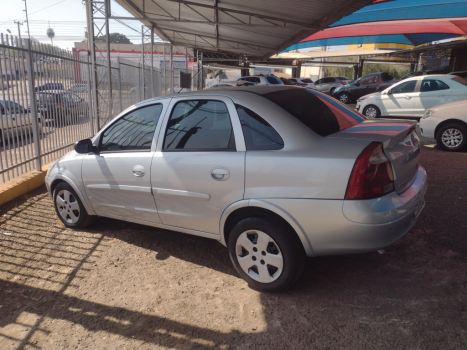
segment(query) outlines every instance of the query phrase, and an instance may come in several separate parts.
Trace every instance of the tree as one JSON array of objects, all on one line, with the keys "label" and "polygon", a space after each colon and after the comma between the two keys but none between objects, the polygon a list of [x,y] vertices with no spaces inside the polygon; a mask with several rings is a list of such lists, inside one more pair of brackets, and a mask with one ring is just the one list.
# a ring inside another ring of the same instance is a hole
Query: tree
[{"label": "tree", "polygon": [[[130,44],[132,44],[130,40],[123,34],[117,33],[111,33],[110,35],[109,33],[110,43]],[[98,36],[100,37],[95,37],[95,42],[106,42],[106,37],[104,36]]]}]

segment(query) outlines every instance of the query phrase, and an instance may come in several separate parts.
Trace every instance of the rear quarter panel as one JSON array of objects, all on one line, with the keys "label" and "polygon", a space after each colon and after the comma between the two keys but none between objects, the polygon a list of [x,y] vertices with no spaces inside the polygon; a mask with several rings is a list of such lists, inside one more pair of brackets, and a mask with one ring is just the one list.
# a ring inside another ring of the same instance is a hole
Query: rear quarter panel
[{"label": "rear quarter panel", "polygon": [[284,148],[280,150],[268,151],[247,151],[246,155],[245,192],[245,199],[254,198],[302,198],[343,199],[355,160],[363,149],[370,142],[365,140],[333,139],[322,137],[313,132],[284,110],[268,100],[255,94],[244,94],[234,98],[234,102],[250,109],[264,118],[281,136],[284,141]]}]

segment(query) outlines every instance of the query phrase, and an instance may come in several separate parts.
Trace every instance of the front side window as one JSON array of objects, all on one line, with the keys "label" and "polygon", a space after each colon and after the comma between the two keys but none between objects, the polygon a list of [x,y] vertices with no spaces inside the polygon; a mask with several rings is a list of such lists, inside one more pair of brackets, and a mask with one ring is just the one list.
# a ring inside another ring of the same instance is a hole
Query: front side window
[{"label": "front side window", "polygon": [[449,89],[449,86],[442,81],[441,80],[433,79],[424,79],[421,84],[420,92],[428,92],[433,91],[444,90]]},{"label": "front side window", "polygon": [[219,101],[199,100],[194,100],[190,101],[183,101],[176,104],[172,112],[166,128],[163,150],[168,151],[213,151],[232,150],[236,147],[233,144],[234,136],[227,107],[224,103]]},{"label": "front side window", "polygon": [[417,82],[416,80],[410,80],[412,81],[407,81],[395,86],[391,90],[392,94],[406,93],[410,93],[415,91],[415,89]]},{"label": "front side window", "polygon": [[138,109],[120,118],[104,131],[101,138],[100,151],[149,151],[151,147],[152,142],[156,126],[162,111],[162,105],[158,104]]},{"label": "front side window", "polygon": [[361,85],[365,85],[370,84],[374,82],[374,76],[368,76],[366,77],[362,77],[359,81],[358,79],[358,83],[363,84]]},{"label": "front side window", "polygon": [[257,114],[251,110],[241,105],[236,105],[237,112],[241,123],[246,145],[247,151],[256,150],[278,150],[284,148],[284,143],[281,137],[277,132],[270,124]]},{"label": "front side window", "polygon": [[366,119],[349,108],[333,99],[313,90],[307,89],[292,89],[288,90],[267,93],[261,96],[276,104],[319,135],[326,136],[348,128],[362,122]]},{"label": "front side window", "polygon": [[5,106],[9,109],[10,113],[15,114],[24,113],[23,107],[18,104],[11,101],[5,101]]},{"label": "front side window", "polygon": [[325,81],[323,82],[328,83],[334,83],[335,81],[335,79],[333,78],[325,78]]}]

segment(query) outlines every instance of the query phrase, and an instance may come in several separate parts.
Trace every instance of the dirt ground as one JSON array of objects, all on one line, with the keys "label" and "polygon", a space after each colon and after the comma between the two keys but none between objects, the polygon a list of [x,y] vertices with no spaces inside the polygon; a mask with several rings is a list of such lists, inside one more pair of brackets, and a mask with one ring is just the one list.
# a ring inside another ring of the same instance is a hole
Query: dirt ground
[{"label": "dirt ground", "polygon": [[446,153],[434,148],[422,148],[421,159],[429,174],[429,187],[426,197],[426,206],[417,223],[407,236],[386,250],[384,255],[374,253],[309,259],[304,275],[293,289],[280,294],[265,294],[251,290],[235,273],[225,248],[215,241],[104,218],[88,229],[79,231],[66,230],[56,216],[44,186],[0,208],[0,349],[324,349],[467,349],[467,216],[467,153]]}]

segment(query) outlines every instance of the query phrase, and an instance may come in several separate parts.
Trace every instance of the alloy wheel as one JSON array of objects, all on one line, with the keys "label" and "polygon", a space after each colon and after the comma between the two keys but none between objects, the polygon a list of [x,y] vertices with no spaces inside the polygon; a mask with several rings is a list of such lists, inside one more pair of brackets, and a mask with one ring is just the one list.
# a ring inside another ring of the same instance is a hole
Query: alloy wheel
[{"label": "alloy wheel", "polygon": [[267,234],[261,231],[255,230],[248,230],[239,235],[236,244],[236,257],[239,264],[242,269],[248,276],[257,281],[263,283],[271,283],[278,279],[282,272],[284,263],[282,254],[276,242]]},{"label": "alloy wheel", "polygon": [[365,116],[370,119],[372,119],[376,118],[377,114],[377,112],[375,108],[373,107],[368,107],[365,112]]},{"label": "alloy wheel", "polygon": [[339,98],[340,102],[345,103],[347,103],[349,99],[348,95],[344,93],[340,95],[339,94]]},{"label": "alloy wheel", "polygon": [[80,215],[80,208],[77,200],[74,195],[70,191],[66,190],[61,190],[57,195],[55,199],[57,209],[62,219],[68,223],[72,224],[76,223],[79,219]]},{"label": "alloy wheel", "polygon": [[463,141],[463,135],[460,130],[452,128],[448,129],[446,129],[443,133],[441,137],[442,142],[446,147],[451,148],[455,148],[459,146]]}]

